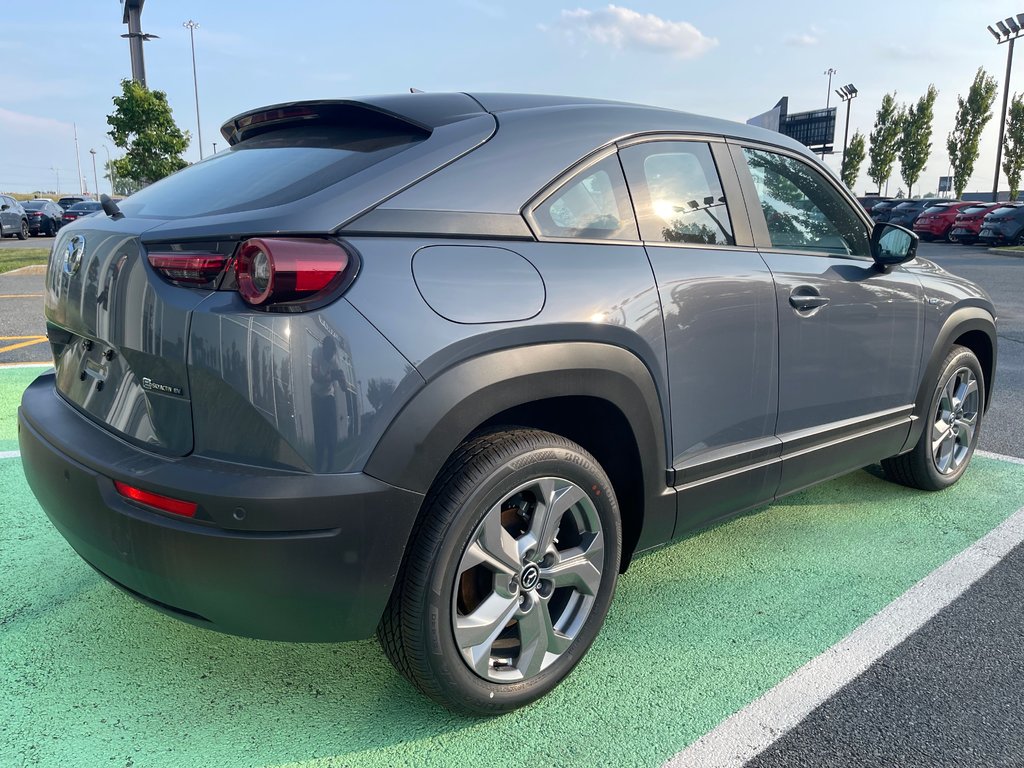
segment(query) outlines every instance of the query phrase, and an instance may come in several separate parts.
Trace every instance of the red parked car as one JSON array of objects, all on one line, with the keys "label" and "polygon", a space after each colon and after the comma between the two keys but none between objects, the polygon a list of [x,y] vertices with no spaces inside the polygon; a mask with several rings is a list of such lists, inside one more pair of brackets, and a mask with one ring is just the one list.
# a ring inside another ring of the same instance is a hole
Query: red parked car
[{"label": "red parked car", "polygon": [[927,241],[943,239],[953,242],[952,229],[957,215],[963,210],[973,206],[973,204],[957,201],[952,201],[936,204],[925,209],[913,223],[913,230],[923,240]]},{"label": "red parked car", "polygon": [[1012,206],[1014,204],[1002,203],[973,203],[966,207],[961,208],[955,217],[953,224],[948,236],[951,241],[966,244],[976,243],[979,239],[979,234],[985,215],[999,208]]}]

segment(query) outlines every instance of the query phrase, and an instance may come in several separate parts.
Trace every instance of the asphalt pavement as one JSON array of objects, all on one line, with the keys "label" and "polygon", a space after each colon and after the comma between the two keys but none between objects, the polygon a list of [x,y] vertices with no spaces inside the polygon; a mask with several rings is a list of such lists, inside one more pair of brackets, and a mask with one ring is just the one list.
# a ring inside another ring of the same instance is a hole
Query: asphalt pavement
[{"label": "asphalt pavement", "polygon": [[0,249],[18,249],[51,248],[55,238],[43,236],[31,236],[23,241],[16,238],[4,237],[0,239]]}]

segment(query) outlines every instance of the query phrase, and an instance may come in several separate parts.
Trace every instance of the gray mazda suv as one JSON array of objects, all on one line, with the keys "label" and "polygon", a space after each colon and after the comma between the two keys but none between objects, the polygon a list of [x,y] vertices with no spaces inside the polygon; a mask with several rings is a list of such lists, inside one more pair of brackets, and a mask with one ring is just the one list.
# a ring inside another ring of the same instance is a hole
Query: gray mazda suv
[{"label": "gray mazda suv", "polygon": [[74,549],[103,576],[136,598],[184,621],[225,632],[276,640],[337,641],[377,636],[394,665],[423,692],[456,712],[499,713],[530,703],[564,680],[596,638],[621,574],[637,554],[825,479],[878,462],[896,482],[932,491],[954,484],[968,467],[991,394],[997,352],[993,305],[978,287],[916,256],[917,238],[901,227],[873,223],[842,184],[801,145],[766,130],[663,109],[550,95],[414,94],[276,105],[244,113],[223,125],[230,148],[63,229],[53,247],[45,284],[45,315],[55,368],[26,389],[19,414],[24,472],[43,509]]}]

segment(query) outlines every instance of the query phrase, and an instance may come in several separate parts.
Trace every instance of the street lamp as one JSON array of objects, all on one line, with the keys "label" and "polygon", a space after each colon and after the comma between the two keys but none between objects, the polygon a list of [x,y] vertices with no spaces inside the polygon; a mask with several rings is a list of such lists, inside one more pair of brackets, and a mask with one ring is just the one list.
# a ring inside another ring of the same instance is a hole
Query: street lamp
[{"label": "street lamp", "polygon": [[97,153],[95,149],[90,149],[89,151],[92,156],[92,161],[94,173],[94,181],[95,193],[98,199],[100,193],[99,192],[98,176],[97,172],[96,161],[96,155]]},{"label": "street lamp", "polygon": [[1000,115],[999,130],[992,197],[992,202],[996,202],[998,198],[998,187],[1007,108],[1014,42],[1017,37],[1024,33],[1024,14],[1017,14],[1015,19],[1007,17],[1003,22],[998,20],[995,24],[996,29],[988,25],[988,30],[999,44],[1009,42],[1004,86],[1004,96]]},{"label": "street lamp", "polygon": [[190,19],[183,23],[183,27],[188,28],[190,35],[195,97],[197,120],[197,129],[200,160],[203,160],[203,155],[198,93],[194,41],[194,30],[199,28],[199,24]]},{"label": "street lamp", "polygon": [[59,197],[61,191],[60,188],[60,174],[59,169],[55,165],[50,168],[55,172],[57,181],[57,187],[56,191]]},{"label": "street lamp", "polygon": [[102,145],[107,157],[107,168],[111,192],[110,194],[111,198],[115,198],[115,174],[109,149],[105,144]]},{"label": "street lamp", "polygon": [[[831,67],[822,73],[828,77],[828,83],[826,101],[826,113],[829,108],[831,92],[831,83],[833,75],[837,74],[837,70]],[[826,152],[823,146],[821,156],[823,161],[824,160]]]},{"label": "street lamp", "polygon": [[843,149],[843,156],[845,161],[845,153],[847,149],[850,114],[850,102],[858,95],[858,91],[853,84],[848,84],[843,86],[835,91],[841,100],[846,103],[847,107]]}]

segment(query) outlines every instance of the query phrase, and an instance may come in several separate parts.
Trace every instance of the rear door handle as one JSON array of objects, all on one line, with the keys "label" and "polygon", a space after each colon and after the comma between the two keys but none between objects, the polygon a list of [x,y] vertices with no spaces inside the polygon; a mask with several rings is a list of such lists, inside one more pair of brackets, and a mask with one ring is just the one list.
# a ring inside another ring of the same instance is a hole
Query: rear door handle
[{"label": "rear door handle", "polygon": [[789,304],[799,311],[807,311],[819,308],[829,303],[830,299],[820,295],[816,288],[809,286],[801,286],[793,290],[789,298]]}]

